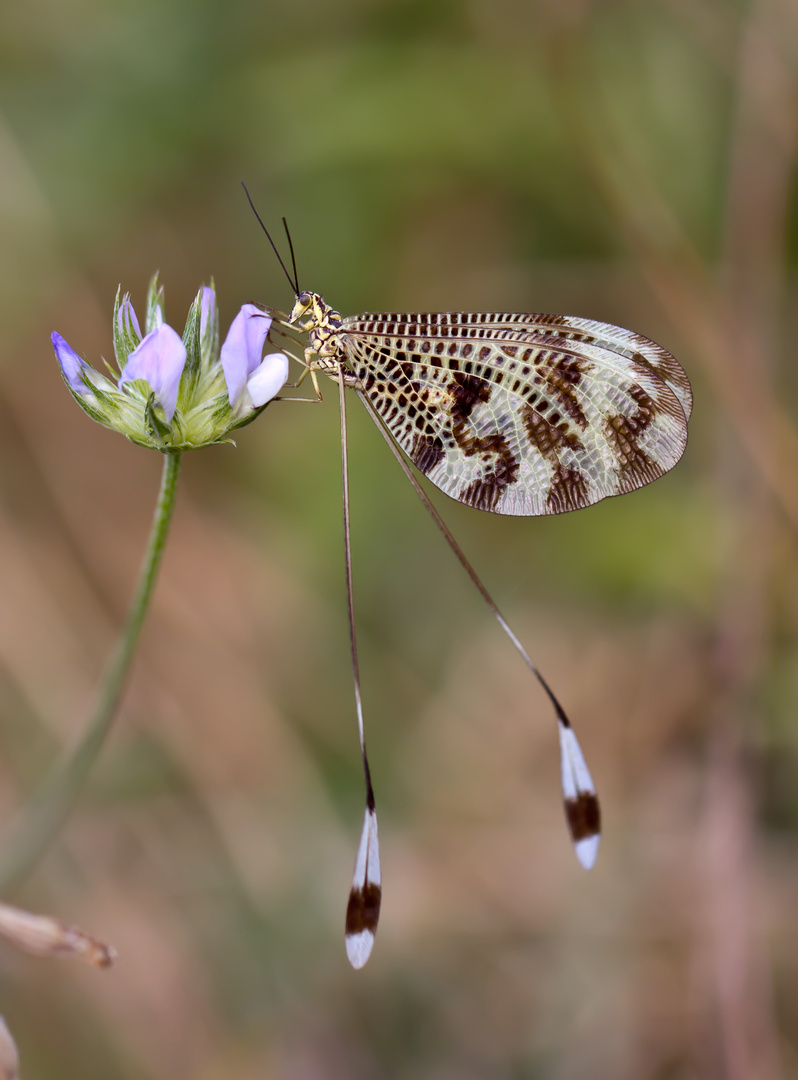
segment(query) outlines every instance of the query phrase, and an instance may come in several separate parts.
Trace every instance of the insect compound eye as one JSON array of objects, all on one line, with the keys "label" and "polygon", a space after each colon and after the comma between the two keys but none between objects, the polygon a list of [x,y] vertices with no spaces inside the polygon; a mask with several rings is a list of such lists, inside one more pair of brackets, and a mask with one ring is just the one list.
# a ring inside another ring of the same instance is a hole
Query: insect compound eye
[{"label": "insect compound eye", "polygon": [[306,308],[311,305],[312,299],[312,294],[307,291],[302,291],[297,297],[296,303]]}]

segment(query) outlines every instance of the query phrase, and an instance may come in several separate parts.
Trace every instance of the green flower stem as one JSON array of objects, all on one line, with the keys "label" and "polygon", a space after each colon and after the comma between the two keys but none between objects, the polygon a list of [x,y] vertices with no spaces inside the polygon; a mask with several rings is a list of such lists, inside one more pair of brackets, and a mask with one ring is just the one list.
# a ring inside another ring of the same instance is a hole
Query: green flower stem
[{"label": "green flower stem", "polygon": [[4,896],[23,881],[58,833],[75,803],[100,752],[117,710],[138,642],[161,562],[174,507],[180,460],[180,453],[165,453],[161,486],[150,535],[135,591],[123,630],[103,676],[94,710],[84,735],[73,753],[57,766],[22,811],[0,853],[0,895]]}]

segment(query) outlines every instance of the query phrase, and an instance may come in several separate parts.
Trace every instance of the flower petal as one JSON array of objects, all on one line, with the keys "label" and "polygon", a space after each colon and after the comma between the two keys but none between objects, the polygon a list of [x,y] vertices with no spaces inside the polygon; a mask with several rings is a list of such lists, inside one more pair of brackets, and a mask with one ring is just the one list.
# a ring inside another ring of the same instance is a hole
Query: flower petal
[{"label": "flower petal", "polygon": [[202,294],[200,324],[200,337],[204,336],[208,327],[212,323],[216,313],[216,299],[214,289],[203,285]]},{"label": "flower petal", "polygon": [[274,397],[287,381],[289,369],[288,358],[283,353],[268,354],[247,381],[247,390],[255,407],[261,407]]},{"label": "flower petal", "polygon": [[82,371],[91,372],[91,368],[71,347],[59,333],[53,332],[50,337],[63,375],[71,390],[78,393],[87,394],[93,392],[81,376]]},{"label": "flower petal", "polygon": [[186,361],[186,349],[180,336],[168,324],[161,324],[147,334],[138,347],[131,353],[119,382],[120,387],[125,383],[139,379],[147,380],[154,393],[157,402],[164,410],[167,420],[171,423],[176,407],[179,384]]},{"label": "flower petal", "polygon": [[117,313],[118,326],[121,335],[131,338],[136,337],[140,343],[142,336],[138,320],[128,294],[125,295]]},{"label": "flower petal", "polygon": [[271,317],[252,304],[245,304],[233,321],[221,349],[220,357],[228,389],[228,394],[231,407],[235,408],[246,388],[248,378],[259,366],[264,343],[272,322]]}]

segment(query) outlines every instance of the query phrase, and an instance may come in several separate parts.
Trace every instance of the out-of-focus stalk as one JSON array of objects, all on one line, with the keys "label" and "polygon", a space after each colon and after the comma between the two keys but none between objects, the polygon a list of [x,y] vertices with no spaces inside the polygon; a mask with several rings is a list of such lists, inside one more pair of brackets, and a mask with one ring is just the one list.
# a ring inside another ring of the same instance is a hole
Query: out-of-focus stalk
[{"label": "out-of-focus stalk", "polygon": [[59,832],[78,797],[99,754],[114,719],[136,649],[161,562],[174,507],[181,453],[165,453],[161,485],[150,535],[139,576],[126,621],[101,683],[95,708],[82,738],[74,751],[56,767],[21,812],[0,852],[0,895],[5,895],[21,883]]}]

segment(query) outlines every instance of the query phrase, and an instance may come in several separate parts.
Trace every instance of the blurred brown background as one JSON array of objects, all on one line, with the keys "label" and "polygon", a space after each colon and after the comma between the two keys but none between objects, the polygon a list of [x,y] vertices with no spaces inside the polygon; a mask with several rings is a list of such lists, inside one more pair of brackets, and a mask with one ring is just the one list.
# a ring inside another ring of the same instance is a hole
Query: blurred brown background
[{"label": "blurred brown background", "polygon": [[225,329],[240,304],[252,298],[286,308],[292,297],[237,185],[244,178],[269,224],[290,220],[301,280],[345,313],[402,308],[556,311],[621,323],[664,343],[691,374],[697,399],[687,456],[672,474],[641,492],[551,520],[506,520],[435,500],[573,719],[603,798],[606,833],[596,870],[585,876],[572,855],[560,802],[555,728],[546,701],[456,564],[361,409],[350,407],[355,579],[368,736],[379,809],[386,899],[374,955],[363,973],[350,971],[343,950],[343,916],[363,810],[343,586],[337,406],[331,384],[323,407],[274,405],[231,446],[188,455],[163,571],[126,701],[109,744],[69,826],[14,900],[78,923],[119,948],[120,961],[107,973],[0,951],[0,1007],[20,1045],[25,1080],[377,1080],[768,1079],[798,1075],[798,644],[795,132],[798,106],[798,7],[789,0],[566,0],[338,0],[196,0],[29,0],[0,10],[0,812],[6,824],[82,725],[134,582],[158,486],[159,458],[88,421],[61,385],[48,336],[56,328],[86,357],[110,356],[113,295],[120,281],[141,311],[148,276],[160,268],[170,321],[179,328],[199,284],[216,279]]}]

